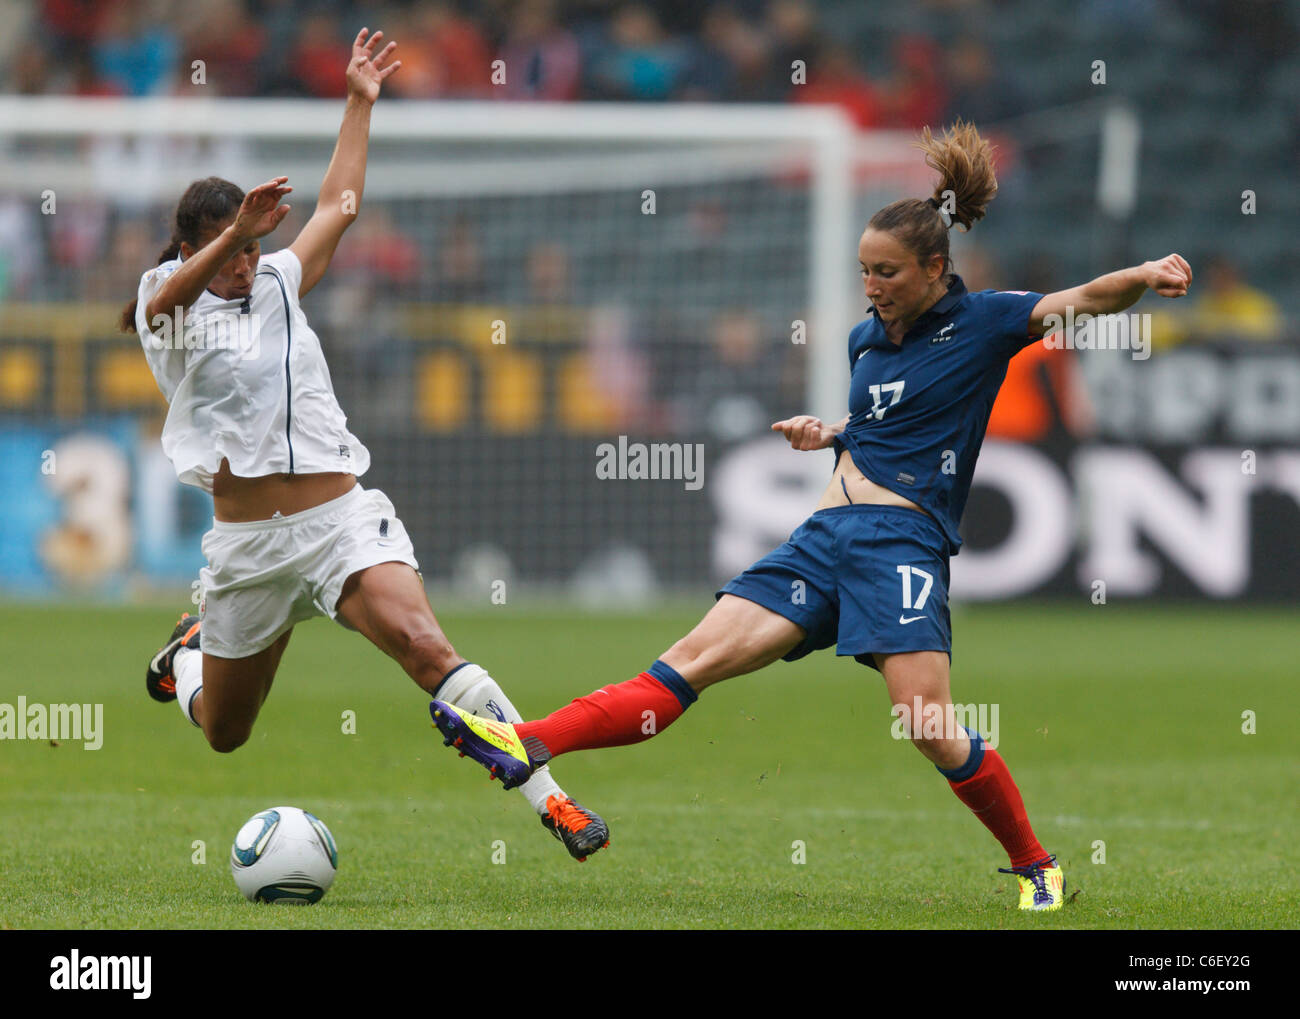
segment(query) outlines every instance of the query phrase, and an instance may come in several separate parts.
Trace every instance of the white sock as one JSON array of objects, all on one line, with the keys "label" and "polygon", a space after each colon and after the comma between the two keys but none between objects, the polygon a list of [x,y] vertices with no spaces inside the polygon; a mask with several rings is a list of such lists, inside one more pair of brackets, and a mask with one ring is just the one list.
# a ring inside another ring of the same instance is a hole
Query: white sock
[{"label": "white sock", "polygon": [[[489,674],[481,667],[471,662],[455,669],[437,691],[436,698],[481,717],[494,718],[509,723],[523,722],[522,717]],[[539,815],[547,814],[546,801],[551,794],[564,798],[565,794],[551,776],[547,764],[536,770],[530,779],[517,787]]]},{"label": "white sock", "polygon": [[193,725],[198,726],[192,714],[192,701],[202,689],[202,651],[181,646],[175,653],[173,660],[173,673],[178,704],[183,714]]}]

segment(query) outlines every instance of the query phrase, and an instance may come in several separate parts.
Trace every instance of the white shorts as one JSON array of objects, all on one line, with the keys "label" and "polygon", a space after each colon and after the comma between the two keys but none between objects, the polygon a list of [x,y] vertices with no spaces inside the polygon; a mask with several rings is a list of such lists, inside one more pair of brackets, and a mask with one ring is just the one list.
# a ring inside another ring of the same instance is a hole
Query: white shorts
[{"label": "white shorts", "polygon": [[388,561],[404,562],[419,571],[411,542],[389,499],[379,490],[366,490],[359,484],[347,494],[307,510],[284,517],[241,523],[216,521],[201,543],[208,565],[201,570],[201,651],[223,658],[244,658],[265,649],[295,624],[322,615],[339,620],[336,609],[345,581],[357,571]]}]

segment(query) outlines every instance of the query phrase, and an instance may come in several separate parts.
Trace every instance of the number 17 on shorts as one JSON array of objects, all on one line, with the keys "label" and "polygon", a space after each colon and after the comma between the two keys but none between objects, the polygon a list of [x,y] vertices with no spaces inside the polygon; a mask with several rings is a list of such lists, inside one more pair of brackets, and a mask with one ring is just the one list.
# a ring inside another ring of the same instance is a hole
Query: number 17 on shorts
[{"label": "number 17 on shorts", "polygon": [[927,618],[923,610],[929,598],[933,586],[934,578],[933,574],[914,566],[903,564],[895,568],[902,579],[902,610],[898,622],[903,625]]}]

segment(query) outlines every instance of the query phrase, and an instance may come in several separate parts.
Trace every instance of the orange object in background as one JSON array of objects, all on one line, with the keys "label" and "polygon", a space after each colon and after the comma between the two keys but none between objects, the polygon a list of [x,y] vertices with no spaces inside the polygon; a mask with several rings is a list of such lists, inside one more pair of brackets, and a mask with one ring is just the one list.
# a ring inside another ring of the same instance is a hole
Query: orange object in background
[{"label": "orange object in background", "polygon": [[1091,404],[1071,350],[1048,348],[1041,339],[1011,358],[1006,377],[993,406],[986,433],[988,437],[1017,441],[1039,441],[1059,429],[1073,435],[1085,434],[1091,430],[1093,414]]}]

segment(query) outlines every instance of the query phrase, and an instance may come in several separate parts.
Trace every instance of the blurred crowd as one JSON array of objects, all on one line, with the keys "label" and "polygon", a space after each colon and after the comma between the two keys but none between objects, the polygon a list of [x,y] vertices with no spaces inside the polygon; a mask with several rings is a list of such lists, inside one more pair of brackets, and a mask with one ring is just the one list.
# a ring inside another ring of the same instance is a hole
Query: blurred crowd
[{"label": "blurred crowd", "polygon": [[[0,0],[0,91],[19,94],[141,95],[190,94],[198,86],[224,96],[339,97],[351,40],[363,24],[399,42],[402,69],[390,91],[400,97],[663,101],[670,100],[835,102],[845,107],[861,126],[917,127],[961,114],[982,122],[1033,108],[1033,95],[1000,68],[989,47],[1001,20],[1021,16],[1017,0],[922,0],[885,9],[887,32],[863,24],[847,4],[822,0],[392,0],[384,5],[340,0]],[[1165,18],[1192,16],[1216,37],[1218,56],[1262,73],[1294,47],[1297,26],[1285,0],[1082,0],[1056,21],[1066,34],[1094,24],[1126,32],[1157,31]],[[502,61],[505,82],[492,78],[494,61]]]},{"label": "blurred crowd", "polygon": [[989,54],[973,39],[946,52],[931,38],[907,34],[867,62],[827,30],[811,0],[766,0],[762,2],[609,2],[605,0],[479,0],[475,3],[393,2],[382,6],[285,0],[196,0],[183,4],[138,0],[43,0],[35,4],[0,4],[0,16],[6,19],[0,73],[4,91],[17,94],[144,95],[192,94],[199,87],[225,96],[341,97],[350,42],[363,23],[398,42],[403,67],[391,82],[390,95],[409,98],[495,98],[517,100],[668,100],[837,102],[863,126],[916,127],[947,115],[949,97],[962,78],[991,78]]},{"label": "blurred crowd", "polygon": [[[395,0],[383,4],[295,0],[0,0],[0,93],[20,95],[342,97],[350,42],[363,24],[397,42],[402,68],[384,87],[388,99],[499,99],[517,101],[751,101],[838,104],[863,128],[915,129],[966,117],[986,128],[1062,100],[1046,91],[1047,77],[1009,59],[1000,19],[1030,16],[1027,0],[924,0],[889,6],[870,0]],[[557,243],[536,243],[507,266],[483,251],[482,225],[471,217],[421,226],[381,203],[371,203],[338,252],[333,280],[319,295],[323,322],[378,321],[387,298],[472,302],[505,297],[533,308],[577,304],[591,312],[585,343],[603,385],[625,409],[638,407],[645,371],[636,350],[657,347],[653,390],[677,392],[678,405],[655,410],[691,427],[747,433],[803,390],[784,323],[766,322],[750,308],[718,309],[705,329],[698,322],[629,326],[585,285],[581,255]],[[141,270],[157,261],[159,211],[68,199],[57,217],[38,216],[28,196],[0,191],[0,299],[124,301],[134,292]],[[1230,69],[1242,97],[1293,57],[1298,19],[1290,3],[1270,0],[1079,0],[1057,26],[1065,33],[1096,25],[1134,39],[1163,29],[1173,11],[1197,25],[1191,48],[1213,46],[1215,74]],[[1159,326],[1162,346],[1224,336],[1274,340],[1286,331],[1279,306],[1226,253],[1201,264],[1194,300]],[[956,265],[972,289],[1015,285],[1050,291],[1068,282],[1045,251],[1011,262],[1011,279],[978,247],[965,246]],[[371,375],[379,402],[411,366],[387,363],[375,351],[401,345],[357,343],[343,354],[358,385]],[[1075,383],[1062,373],[1053,400],[1070,431],[1087,430],[1087,407],[1070,410]],[[992,426],[1027,436],[1041,427],[1043,408],[1029,400],[1018,417]],[[1058,210],[1048,208],[1045,219],[1019,216],[1032,231],[1057,222]],[[1165,111],[1156,95],[1146,123],[1159,131]],[[523,280],[526,293],[498,293],[500,280]],[[707,249],[713,219],[707,217],[694,248]],[[683,342],[647,345],[637,329]],[[1016,177],[1006,174],[1004,205],[1015,200]],[[1061,181],[1062,169],[1048,166],[1042,176]],[[753,394],[744,407],[726,394]],[[302,224],[290,220],[280,232],[288,236]]]}]

